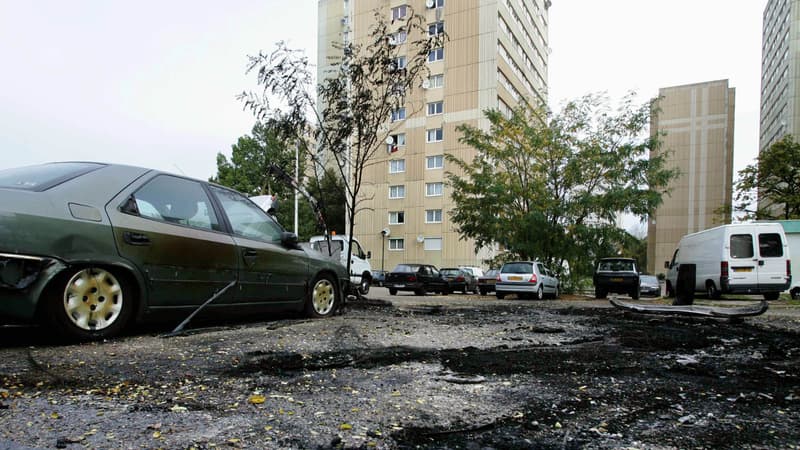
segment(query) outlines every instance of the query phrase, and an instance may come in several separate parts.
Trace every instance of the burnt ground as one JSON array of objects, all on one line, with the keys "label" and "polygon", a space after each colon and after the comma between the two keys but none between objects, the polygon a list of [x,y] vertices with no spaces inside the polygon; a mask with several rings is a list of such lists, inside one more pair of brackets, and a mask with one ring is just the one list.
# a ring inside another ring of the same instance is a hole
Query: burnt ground
[{"label": "burnt ground", "polygon": [[209,326],[172,338],[159,337],[167,330],[150,329],[108,342],[62,346],[36,329],[0,328],[0,449],[13,448],[377,448],[381,449],[656,448],[791,448],[800,445],[800,321],[795,314],[762,316],[739,321],[638,315],[604,307],[605,302],[487,300],[463,301],[446,297],[426,297],[427,304],[398,297],[394,305],[379,301],[352,303],[346,314],[326,320],[307,320],[294,317]]}]

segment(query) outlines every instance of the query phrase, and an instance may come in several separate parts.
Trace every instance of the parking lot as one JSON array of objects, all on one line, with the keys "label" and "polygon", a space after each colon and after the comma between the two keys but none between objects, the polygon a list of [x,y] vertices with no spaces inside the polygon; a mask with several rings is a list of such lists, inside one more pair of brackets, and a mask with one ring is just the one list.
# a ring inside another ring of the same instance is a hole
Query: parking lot
[{"label": "parking lot", "polygon": [[247,321],[201,322],[185,334],[164,339],[170,327],[139,329],[127,336],[98,344],[60,345],[37,328],[0,328],[0,448],[389,448],[788,448],[800,441],[800,382],[796,370],[800,353],[797,305],[775,301],[767,315],[738,321],[632,314],[609,307],[608,302],[577,296],[541,301],[473,295],[389,295],[385,288],[373,288],[365,301],[351,302],[345,314],[320,321],[292,316],[251,318]]}]

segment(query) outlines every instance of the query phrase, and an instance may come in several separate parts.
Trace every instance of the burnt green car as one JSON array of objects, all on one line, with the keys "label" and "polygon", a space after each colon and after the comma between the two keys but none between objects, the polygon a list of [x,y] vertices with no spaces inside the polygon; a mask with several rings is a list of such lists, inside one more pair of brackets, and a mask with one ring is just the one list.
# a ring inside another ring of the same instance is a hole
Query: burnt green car
[{"label": "burnt green car", "polygon": [[332,315],[343,300],[349,283],[344,266],[299,247],[296,238],[245,196],[222,186],[140,167],[84,162],[67,162],[40,165],[0,171],[0,318],[13,321],[40,322],[78,339],[99,339],[116,335],[132,322],[161,318],[172,313],[186,315],[226,287],[230,287],[208,306],[209,311],[243,313],[266,311],[303,311],[314,318]]}]

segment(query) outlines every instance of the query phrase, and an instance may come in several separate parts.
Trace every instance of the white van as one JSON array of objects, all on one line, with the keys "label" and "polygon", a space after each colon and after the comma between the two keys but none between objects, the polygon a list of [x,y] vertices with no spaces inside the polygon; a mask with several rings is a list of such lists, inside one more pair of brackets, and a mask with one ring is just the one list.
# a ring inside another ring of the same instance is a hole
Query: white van
[{"label": "white van", "polygon": [[681,264],[696,264],[695,291],[704,292],[711,298],[719,298],[721,294],[763,294],[766,300],[776,300],[780,293],[789,287],[791,280],[791,269],[788,243],[782,226],[777,223],[746,223],[726,225],[683,236],[671,260],[664,263],[668,270],[666,278],[666,289],[668,297],[674,296],[678,270]]},{"label": "white van", "polygon": [[[350,272],[351,283],[357,285],[361,294],[367,294],[370,288],[372,281],[372,271],[370,262],[371,252],[364,252],[359,242],[354,237],[353,242],[353,249],[351,257]],[[333,259],[339,261],[342,265],[347,266],[347,251],[349,239],[347,235],[330,235],[332,249],[330,253],[328,250],[326,236],[311,236],[310,243],[312,248],[326,256],[330,256]]]}]

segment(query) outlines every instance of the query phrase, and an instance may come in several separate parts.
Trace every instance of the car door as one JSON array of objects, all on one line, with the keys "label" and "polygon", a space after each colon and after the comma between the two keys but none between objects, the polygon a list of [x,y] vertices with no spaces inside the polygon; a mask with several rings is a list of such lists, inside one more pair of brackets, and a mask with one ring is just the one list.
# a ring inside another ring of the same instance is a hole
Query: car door
[{"label": "car door", "polygon": [[[196,305],[201,304],[220,289],[236,279],[238,267],[236,248],[233,239],[224,230],[218,212],[201,182],[164,174],[160,174],[132,187],[132,191],[121,194],[109,203],[107,209],[120,255],[129,260],[139,268],[145,279],[149,307],[170,307]],[[220,303],[231,298],[232,290],[227,292],[219,299]]]},{"label": "car door", "polygon": [[303,250],[298,248],[287,248],[280,243],[284,230],[275,220],[247,198],[237,192],[212,185],[211,190],[223,211],[231,229],[238,253],[240,287],[237,291],[237,301],[248,303],[295,303],[304,299],[309,276],[308,258]]},{"label": "car door", "polygon": [[759,288],[764,289],[769,289],[784,290],[782,286],[786,281],[786,259],[784,256],[784,243],[779,233],[773,232],[763,232],[758,234],[758,245],[759,251],[758,270],[758,280]]}]

